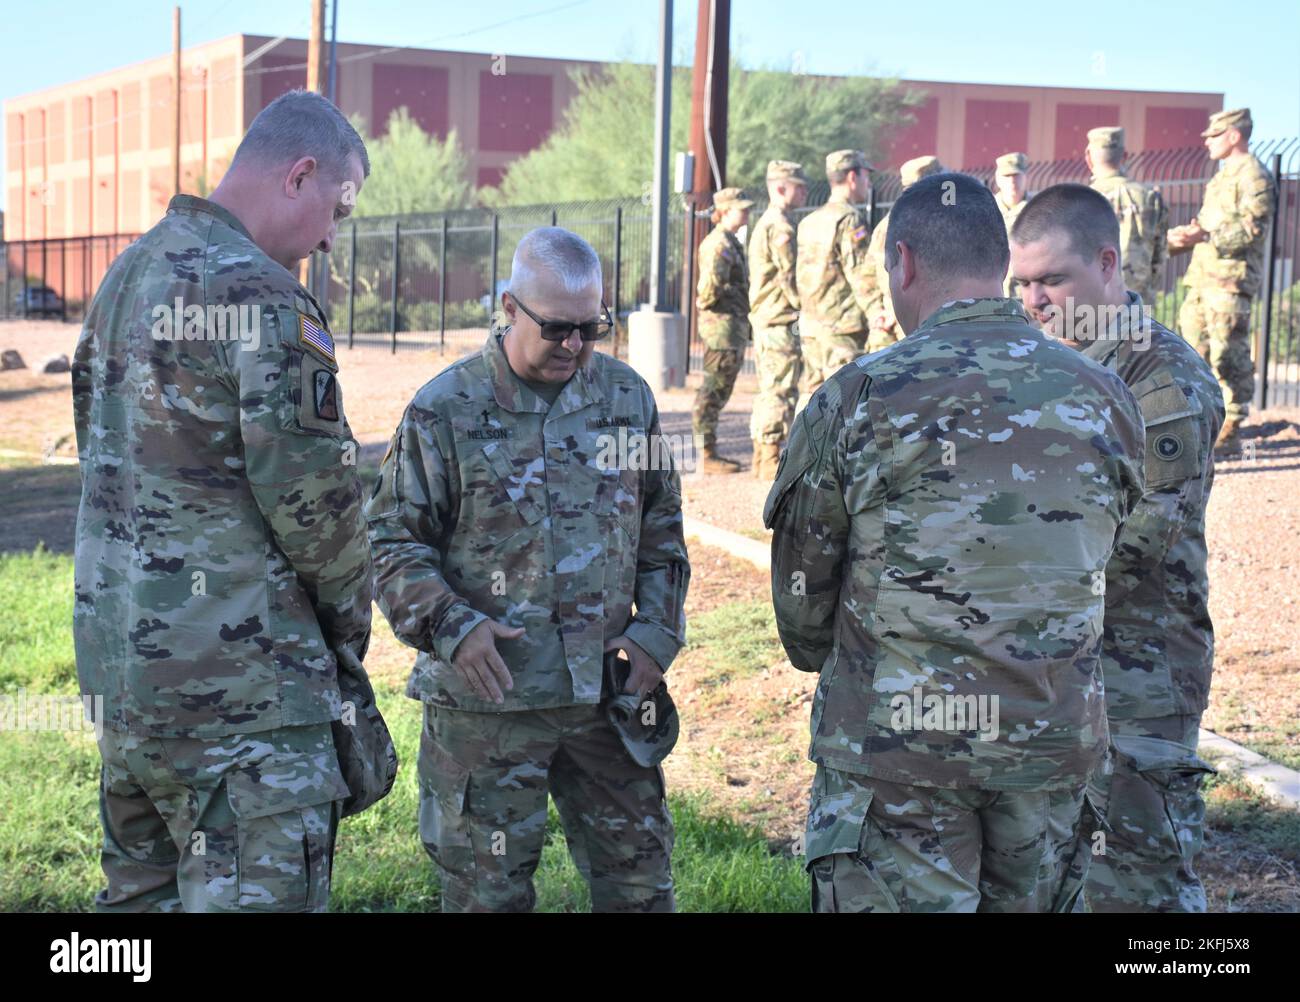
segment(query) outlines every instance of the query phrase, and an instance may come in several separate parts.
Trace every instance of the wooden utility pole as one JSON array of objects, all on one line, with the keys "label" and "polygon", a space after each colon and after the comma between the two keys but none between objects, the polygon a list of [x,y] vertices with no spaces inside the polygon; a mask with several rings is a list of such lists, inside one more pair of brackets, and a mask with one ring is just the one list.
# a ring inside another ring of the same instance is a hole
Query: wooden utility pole
[{"label": "wooden utility pole", "polygon": [[[726,154],[729,48],[730,0],[698,0],[696,40],[693,74],[690,150],[694,156],[694,190],[687,200],[698,213],[711,206],[713,193],[726,185]],[[695,311],[688,307],[695,294],[690,282],[682,282],[683,311],[690,317],[690,336],[693,342],[696,329]],[[709,229],[708,220],[696,218],[693,234],[686,234],[686,249],[697,248]],[[688,259],[684,261],[684,275],[692,275],[694,262]]]},{"label": "wooden utility pole", "polygon": [[311,28],[308,43],[307,77],[306,90],[323,93],[322,57],[324,42],[324,0],[311,0]]},{"label": "wooden utility pole", "polygon": [[174,7],[173,26],[174,125],[173,150],[173,195],[181,194],[181,130],[182,108],[181,57],[181,9],[178,5]]}]

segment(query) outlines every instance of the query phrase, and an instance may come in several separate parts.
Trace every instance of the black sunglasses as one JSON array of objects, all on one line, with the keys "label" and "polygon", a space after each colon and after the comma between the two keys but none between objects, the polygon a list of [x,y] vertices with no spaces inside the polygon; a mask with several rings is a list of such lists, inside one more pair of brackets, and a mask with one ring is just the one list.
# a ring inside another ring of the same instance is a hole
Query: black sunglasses
[{"label": "black sunglasses", "polygon": [[614,323],[602,299],[601,303],[602,315],[599,319],[580,323],[565,321],[546,321],[536,315],[511,292],[512,299],[528,317],[538,324],[542,338],[549,341],[558,342],[566,340],[574,329],[578,331],[582,341],[587,342],[603,339],[613,330]]}]

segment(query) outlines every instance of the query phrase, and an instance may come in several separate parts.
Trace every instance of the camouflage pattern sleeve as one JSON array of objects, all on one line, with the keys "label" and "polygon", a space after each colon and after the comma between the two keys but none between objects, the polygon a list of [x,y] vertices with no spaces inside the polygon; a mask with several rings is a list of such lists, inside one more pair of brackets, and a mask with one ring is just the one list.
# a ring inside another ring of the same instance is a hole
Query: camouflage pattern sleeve
[{"label": "camouflage pattern sleeve", "polygon": [[1212,229],[1209,235],[1210,243],[1221,257],[1242,258],[1249,256],[1256,243],[1267,230],[1273,213],[1275,194],[1272,178],[1266,171],[1260,170],[1246,175],[1242,179],[1234,211],[1227,214],[1221,225]]},{"label": "camouflage pattern sleeve", "polygon": [[290,306],[265,310],[260,351],[242,350],[238,343],[214,342],[223,349],[226,366],[237,386],[244,467],[252,494],[278,546],[307,592],[327,644],[335,651],[345,650],[363,659],[371,630],[372,568],[362,513],[362,487],[355,463],[356,446],[345,418],[335,360],[303,347],[298,337],[298,314]]},{"label": "camouflage pattern sleeve", "polygon": [[[644,650],[666,671],[686,641],[684,605],[690,578],[690,565],[684,538],[682,503],[679,472],[670,461],[666,468],[652,469],[646,472],[637,560],[635,595],[635,614],[623,633]],[[652,415],[648,431],[648,441],[659,442],[661,434],[657,408],[647,385],[643,391],[650,397],[646,407]]]},{"label": "camouflage pattern sleeve", "polygon": [[793,227],[778,229],[772,226],[768,231],[768,237],[771,259],[777,267],[779,281],[789,304],[796,311],[800,304],[796,279],[797,257],[795,231]]},{"label": "camouflage pattern sleeve", "polygon": [[706,239],[701,243],[699,259],[699,277],[697,287],[697,308],[701,310],[710,310],[720,305],[731,268],[727,255],[727,246],[725,241],[716,239],[712,240]]},{"label": "camouflage pattern sleeve", "polygon": [[871,318],[881,307],[881,296],[875,260],[870,252],[871,228],[856,212],[845,216],[840,222],[838,236],[840,256],[845,276],[858,307],[866,317]]},{"label": "camouflage pattern sleeve", "polygon": [[834,381],[824,384],[797,417],[774,484],[764,507],[764,525],[772,530],[771,586],[778,632],[793,666],[802,671],[819,672],[833,647],[833,628],[840,595],[841,569],[849,533],[850,523],[838,441],[849,438],[853,452],[875,451],[869,423],[861,433],[845,429],[839,413],[841,384]]},{"label": "camouflage pattern sleeve", "polygon": [[459,509],[459,486],[455,463],[447,464],[430,427],[438,418],[413,406],[408,407],[380,468],[379,478],[365,511],[374,558],[377,600],[398,639],[409,646],[430,653],[449,665],[456,648],[472,629],[487,619],[454,590],[443,573],[442,553],[436,542],[451,539]]}]

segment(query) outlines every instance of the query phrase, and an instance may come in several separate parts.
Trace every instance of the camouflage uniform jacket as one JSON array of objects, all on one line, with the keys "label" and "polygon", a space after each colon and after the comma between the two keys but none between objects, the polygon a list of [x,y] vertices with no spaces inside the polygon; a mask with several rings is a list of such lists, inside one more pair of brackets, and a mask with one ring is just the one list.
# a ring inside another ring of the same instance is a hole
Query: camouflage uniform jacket
[{"label": "camouflage uniform jacket", "polygon": [[757,221],[749,242],[750,285],[749,289],[751,324],[771,327],[791,324],[798,319],[799,303],[796,281],[796,232],[792,217],[775,206],[769,206]]},{"label": "camouflage uniform jacket", "polygon": [[1109,200],[1116,213],[1120,230],[1120,246],[1122,270],[1127,288],[1152,297],[1155,283],[1159,281],[1167,255],[1166,233],[1168,226],[1168,212],[1159,190],[1128,178],[1121,168],[1110,173],[1094,175],[1090,186]]},{"label": "camouflage uniform jacket", "polygon": [[1209,233],[1209,239],[1194,246],[1185,281],[1188,288],[1221,291],[1241,296],[1254,296],[1260,287],[1265,245],[1277,195],[1273,177],[1254,154],[1235,159],[1225,160],[1206,188],[1202,207],[1197,217],[1201,227]]},{"label": "camouflage uniform jacket", "polygon": [[[780,637],[795,668],[821,672],[812,710],[810,756],[821,765],[901,783],[948,788],[1027,790],[1080,785],[1099,760],[1108,737],[1099,659],[1103,627],[1104,573],[1119,528],[1142,494],[1143,435],[1137,403],[1119,378],[1030,325],[1017,304],[1001,298],[947,303],[902,341],[844,367],[820,389],[797,419],[763,518],[772,530],[772,589]],[[975,734],[978,702],[998,712],[987,741]]]},{"label": "camouflage uniform jacket", "polygon": [[698,328],[701,339],[706,347],[716,349],[744,348],[750,339],[748,287],[749,281],[743,247],[735,235],[721,226],[715,226],[701,243],[698,254],[699,274],[697,289]]},{"label": "camouflage uniform jacket", "polygon": [[[108,727],[152,736],[210,738],[339,719],[337,655],[364,656],[371,625],[371,566],[362,513],[363,496],[336,375],[338,368],[320,309],[290,272],[266,257],[232,213],[204,199],[178,195],[161,221],[116,258],[94,298],[77,346],[73,369],[74,413],[83,487],[76,532],[74,631],[81,692],[104,695]],[[261,317],[247,340],[162,340],[161,311],[173,312],[178,298],[186,311],[205,315],[188,329],[198,338],[222,333],[209,307],[257,306]]]},{"label": "camouflage uniform jacket", "polygon": [[[1224,401],[1217,380],[1199,353],[1180,336],[1149,320],[1148,341],[1130,336],[1132,317],[1120,314],[1116,339],[1091,341],[1083,349],[1084,354],[1120,375],[1138,401],[1146,427],[1145,494],[1122,530],[1107,568],[1105,634],[1102,656],[1108,714],[1111,719],[1135,719],[1201,713],[1207,705],[1215,642],[1208,606],[1208,577],[1205,519],[1213,478],[1213,446],[1224,420]],[[1130,293],[1130,306],[1141,308],[1140,298]]]},{"label": "camouflage uniform jacket", "polygon": [[805,336],[833,334],[854,334],[867,332],[870,315],[881,307],[874,263],[869,253],[870,227],[863,211],[840,196],[833,195],[831,200],[800,221],[797,232],[798,253],[797,285],[801,308],[801,333]]},{"label": "camouflage uniform jacket", "polygon": [[1025,197],[1015,205],[1009,206],[1003,202],[1000,192],[995,192],[994,196],[996,204],[1002,216],[1009,238],[1012,227],[1029,202],[1031,196],[1026,192]]},{"label": "camouflage uniform jacket", "polygon": [[[475,711],[524,710],[600,702],[604,642],[624,633],[666,670],[684,642],[684,601],[689,579],[678,471],[659,443],[659,415],[650,389],[631,367],[599,351],[567,382],[551,407],[513,374],[495,331],[480,352],[452,364],[418,391],[397,428],[366,511],[375,558],[378,601],[399,640],[419,650],[406,694],[436,705]],[[455,648],[486,617],[527,631],[521,639],[495,641],[515,684],[501,706],[477,698],[450,664]],[[630,452],[640,442],[640,457]]]}]

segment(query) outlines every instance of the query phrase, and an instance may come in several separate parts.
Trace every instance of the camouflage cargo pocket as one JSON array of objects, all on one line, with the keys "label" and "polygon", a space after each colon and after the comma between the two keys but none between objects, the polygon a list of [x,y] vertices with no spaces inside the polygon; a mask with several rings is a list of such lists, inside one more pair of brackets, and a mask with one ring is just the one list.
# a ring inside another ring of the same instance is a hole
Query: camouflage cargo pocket
[{"label": "camouflage cargo pocket", "polygon": [[[1205,777],[1217,771],[1183,744],[1154,737],[1116,736],[1114,742],[1117,751],[1129,760],[1131,771],[1117,771],[1111,796],[1118,802],[1149,805],[1139,822],[1147,838],[1158,839],[1172,857],[1179,856],[1188,867],[1202,848],[1205,810],[1201,789]],[[1144,798],[1141,791],[1126,791],[1121,786],[1126,782],[1146,783],[1150,789]]]},{"label": "camouflage cargo pocket", "polygon": [[815,799],[810,810],[805,839],[806,867],[810,874],[812,911],[818,913],[864,912],[876,911],[898,912],[903,895],[902,875],[883,835],[868,813],[874,795],[871,789],[822,766],[816,785],[829,790]]},{"label": "camouflage cargo pocket", "polygon": [[240,910],[285,912],[324,911],[328,903],[334,837],[341,803],[350,793],[336,765],[322,769],[319,755],[277,755],[230,773],[226,780],[227,797],[236,820],[238,897]]},{"label": "camouflage cargo pocket", "polygon": [[438,866],[453,876],[473,880],[476,866],[467,811],[470,771],[433,740],[431,722],[438,708],[426,705],[419,757],[420,800],[419,805],[419,832],[426,851]]}]

